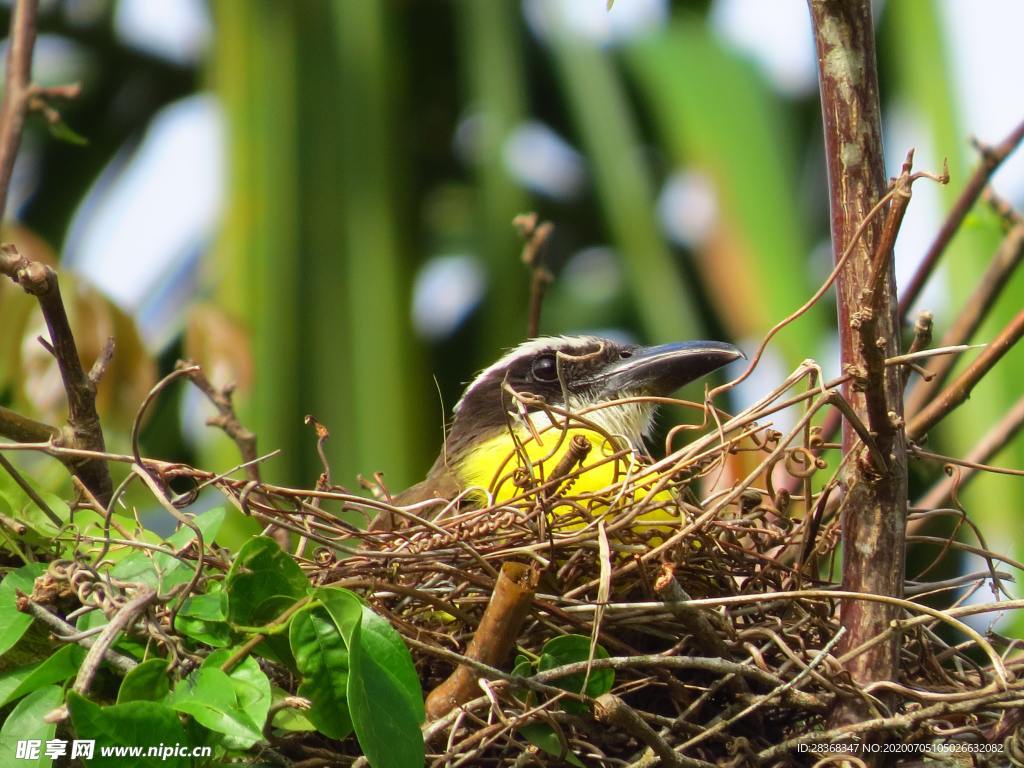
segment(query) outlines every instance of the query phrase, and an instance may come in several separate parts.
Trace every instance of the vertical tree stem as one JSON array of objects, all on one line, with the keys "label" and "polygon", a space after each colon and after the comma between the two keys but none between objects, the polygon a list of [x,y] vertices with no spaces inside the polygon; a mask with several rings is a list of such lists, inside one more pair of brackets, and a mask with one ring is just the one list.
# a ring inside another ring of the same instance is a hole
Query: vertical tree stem
[{"label": "vertical tree stem", "polygon": [[[843,478],[846,494],[841,509],[843,552],[843,589],[892,596],[902,595],[907,488],[905,442],[902,421],[902,399],[898,371],[891,366],[874,366],[875,358],[898,354],[897,304],[891,247],[883,243],[884,217],[880,217],[867,229],[837,281],[839,327],[843,368],[855,378],[844,392],[856,415],[869,429],[886,464],[880,468],[862,451]],[[809,0],[817,52],[829,184],[833,251],[836,258],[845,251],[868,212],[885,191],[886,181],[881,141],[881,124],[870,0]],[[897,613],[896,608],[875,601],[844,601],[840,621],[846,630],[840,654],[887,630]],[[895,677],[898,656],[896,637],[889,642],[878,644],[847,663],[852,679],[859,684]],[[858,702],[840,702],[833,717],[839,724],[864,718]],[[843,448],[856,447],[859,438],[848,422],[843,425]],[[876,265],[883,271],[876,275],[872,262],[881,242],[886,251]]]}]

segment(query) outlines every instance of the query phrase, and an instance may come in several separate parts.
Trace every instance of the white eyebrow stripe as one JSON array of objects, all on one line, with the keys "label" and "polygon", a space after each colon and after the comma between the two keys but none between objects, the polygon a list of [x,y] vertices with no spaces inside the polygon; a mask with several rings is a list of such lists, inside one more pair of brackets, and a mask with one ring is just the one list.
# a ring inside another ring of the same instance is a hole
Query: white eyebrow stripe
[{"label": "white eyebrow stripe", "polygon": [[579,349],[590,347],[597,343],[603,343],[605,340],[595,336],[550,336],[531,339],[522,343],[511,350],[494,363],[486,368],[477,375],[466,389],[452,411],[457,414],[463,402],[482,382],[486,381],[496,372],[507,367],[516,359],[533,355],[547,350],[569,352]]}]

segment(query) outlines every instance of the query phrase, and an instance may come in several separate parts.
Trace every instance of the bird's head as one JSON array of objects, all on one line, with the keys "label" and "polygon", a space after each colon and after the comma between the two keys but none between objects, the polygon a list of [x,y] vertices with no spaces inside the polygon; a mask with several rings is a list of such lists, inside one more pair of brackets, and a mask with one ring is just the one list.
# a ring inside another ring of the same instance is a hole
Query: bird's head
[{"label": "bird's head", "polygon": [[[533,420],[539,429],[547,424],[542,404],[575,413],[591,407],[625,398],[668,395],[683,386],[741,357],[742,353],[732,345],[710,341],[694,341],[646,347],[593,336],[565,336],[533,339],[518,346],[479,374],[467,388],[456,406],[447,447],[449,455],[457,456],[477,442],[508,428],[510,412],[516,414],[523,408],[538,416]],[[622,436],[634,446],[639,446],[653,419],[654,405],[646,402],[632,401],[589,410],[585,416],[609,434]],[[518,405],[512,391],[523,396]]]}]

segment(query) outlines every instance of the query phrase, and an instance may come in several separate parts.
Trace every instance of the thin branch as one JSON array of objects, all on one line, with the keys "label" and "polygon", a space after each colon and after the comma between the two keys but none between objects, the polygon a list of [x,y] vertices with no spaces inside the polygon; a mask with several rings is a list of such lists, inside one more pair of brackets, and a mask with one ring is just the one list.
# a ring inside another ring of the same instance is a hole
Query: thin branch
[{"label": "thin branch", "polygon": [[917,441],[946,416],[966,400],[975,386],[1024,334],[1024,310],[1021,310],[965,371],[912,419],[907,427],[907,434],[910,439]]},{"label": "thin branch", "polygon": [[[964,462],[979,465],[985,464],[1011,442],[1020,432],[1024,424],[1024,396],[1021,396],[1007,414],[983,436],[981,440],[964,456]],[[932,509],[943,505],[958,484],[961,489],[979,470],[972,468],[966,468],[955,477],[946,476],[923,496],[916,506],[928,509]]]},{"label": "thin branch", "polygon": [[[1010,281],[1014,273],[1024,258],[1024,224],[1015,225],[1002,241],[971,295],[964,303],[957,316],[941,340],[940,346],[954,346],[968,343],[995,305],[998,298]],[[958,356],[948,355],[933,359],[926,368],[931,378],[922,381],[915,387],[906,404],[907,413],[915,414],[932,401],[958,360]]]},{"label": "thin branch", "polygon": [[29,102],[32,97],[31,86],[31,69],[33,49],[36,37],[37,0],[17,0],[11,16],[9,43],[3,101],[0,107],[0,221],[6,212],[6,204],[13,170],[23,131],[25,118],[30,108]]},{"label": "thin branch", "polygon": [[[58,640],[69,641],[74,638],[74,642],[86,648],[92,648],[97,641],[95,635],[83,635],[72,625],[66,622],[26,596],[19,595],[17,605],[19,611],[30,615],[53,630]],[[126,674],[137,666],[138,662],[108,647],[104,650],[103,658],[122,674]]]},{"label": "thin branch", "polygon": [[539,334],[540,318],[544,295],[547,285],[551,283],[553,278],[550,272],[545,266],[543,257],[545,247],[555,227],[549,222],[540,222],[536,213],[520,214],[514,218],[513,224],[525,241],[522,250],[522,261],[531,269],[531,289],[527,338],[534,338]]},{"label": "thin branch", "polygon": [[1001,142],[993,148],[976,142],[982,156],[980,162],[952,208],[943,225],[901,297],[899,305],[899,317],[905,318],[953,237],[996,170],[1024,139],[1024,122],[1022,122]]}]

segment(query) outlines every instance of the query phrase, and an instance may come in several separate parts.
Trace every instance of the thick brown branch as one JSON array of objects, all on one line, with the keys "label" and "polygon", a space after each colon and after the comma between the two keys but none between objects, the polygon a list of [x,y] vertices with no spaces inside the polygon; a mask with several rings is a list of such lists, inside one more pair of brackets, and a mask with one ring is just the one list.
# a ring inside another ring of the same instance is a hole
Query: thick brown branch
[{"label": "thick brown branch", "polygon": [[[539,578],[537,572],[525,565],[514,562],[507,562],[502,566],[494,591],[466,652],[467,657],[491,666],[499,665],[508,654],[517,638],[531,606]],[[429,694],[426,701],[427,721],[444,716],[452,709],[472,699],[478,691],[475,672],[470,666],[460,665],[451,676]]]},{"label": "thick brown branch", "polygon": [[[902,594],[906,498],[906,460],[902,421],[902,390],[899,369],[884,365],[884,359],[898,355],[897,311],[891,241],[898,228],[904,194],[896,194],[889,206],[888,226],[877,220],[867,227],[837,280],[839,327],[843,368],[854,380],[843,392],[857,418],[869,427],[886,466],[862,459],[851,462],[843,480],[847,492],[842,505],[843,580],[844,590],[897,597]],[[834,258],[838,259],[855,239],[855,234],[885,190],[886,183],[881,142],[881,125],[870,0],[809,0],[817,53],[829,184]],[[844,601],[842,608],[842,653],[882,634],[897,616],[897,608],[879,601]],[[852,678],[859,684],[896,677],[897,648],[895,638],[851,659],[847,665]],[[864,718],[867,714],[854,705],[842,705],[833,715],[838,723]],[[843,426],[844,449],[855,449],[859,438],[848,419]]]}]

